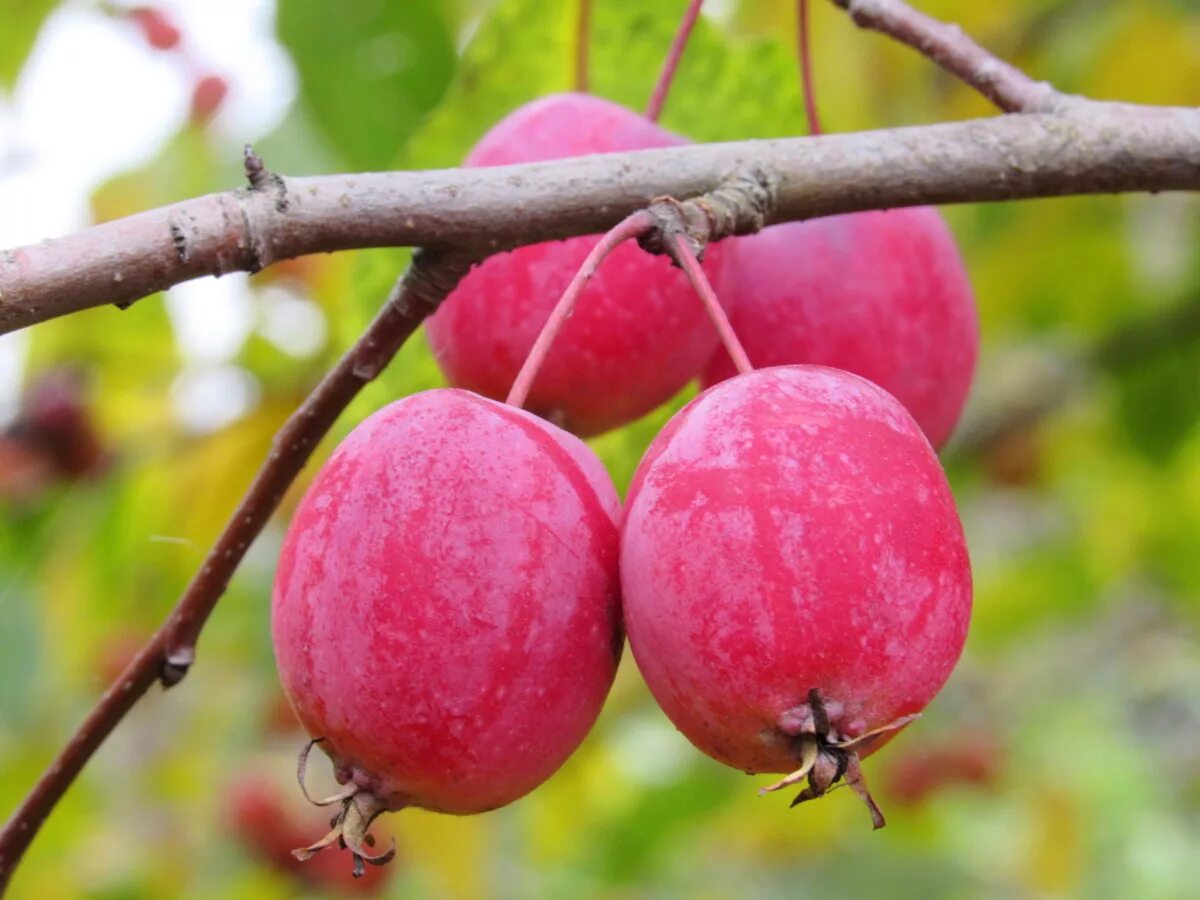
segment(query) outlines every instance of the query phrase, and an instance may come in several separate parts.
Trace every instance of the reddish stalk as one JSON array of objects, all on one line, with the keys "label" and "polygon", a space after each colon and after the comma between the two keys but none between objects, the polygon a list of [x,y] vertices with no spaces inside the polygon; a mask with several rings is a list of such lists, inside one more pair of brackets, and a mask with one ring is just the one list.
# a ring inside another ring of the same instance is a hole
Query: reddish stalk
[{"label": "reddish stalk", "polygon": [[575,91],[582,93],[588,92],[589,86],[589,40],[590,34],[591,0],[578,0],[576,31],[574,84]]},{"label": "reddish stalk", "polygon": [[651,122],[657,122],[660,116],[668,93],[688,40],[699,16],[703,0],[691,0],[672,43],[647,107],[646,116]]},{"label": "reddish stalk", "polygon": [[812,69],[812,59],[809,23],[808,0],[798,0],[797,9],[797,18],[798,22],[797,37],[798,56],[801,74],[801,81],[805,111],[810,135],[820,135],[823,131],[820,121],[816,104],[814,79]]},{"label": "reddish stalk", "polygon": [[734,331],[686,236],[679,233],[668,246],[672,257],[682,269],[703,303],[720,337],[722,343],[739,374],[745,374],[755,370]]},{"label": "reddish stalk", "polygon": [[543,327],[520,370],[505,402],[516,407],[523,407],[532,385],[552,346],[572,312],[579,296],[607,255],[625,240],[643,235],[655,225],[655,219],[647,212],[643,210],[631,214],[602,236],[574,276]]}]

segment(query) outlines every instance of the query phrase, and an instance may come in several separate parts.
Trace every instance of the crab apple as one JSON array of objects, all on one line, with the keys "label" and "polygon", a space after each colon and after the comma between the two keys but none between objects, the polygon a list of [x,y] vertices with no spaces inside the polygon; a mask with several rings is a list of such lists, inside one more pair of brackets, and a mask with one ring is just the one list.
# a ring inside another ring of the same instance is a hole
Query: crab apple
[{"label": "crab apple", "polygon": [[989,730],[976,726],[956,730],[909,752],[892,761],[885,774],[887,791],[896,801],[909,806],[922,804],[942,789],[957,786],[983,788],[993,786],[1000,776],[1004,759],[1004,749],[995,734]]},{"label": "crab apple", "polygon": [[810,779],[797,801],[820,796],[842,777],[869,803],[877,828],[884,823],[863,784],[858,762],[924,709],[946,680],[963,648],[971,606],[971,578],[964,536],[944,473],[924,435],[900,403],[874,384],[844,371],[814,366],[786,366],[753,371],[708,389],[677,414],[652,443],[636,471],[627,501],[622,537],[621,574],[626,628],[636,661],[652,693],[672,721],[698,748],[719,761],[750,773],[791,772],[774,789]]},{"label": "crab apple", "polygon": [[[716,287],[732,308],[731,321],[752,362],[759,367],[814,363],[844,369],[874,381],[902,402],[937,448],[947,441],[964,406],[973,375],[978,347],[978,318],[972,291],[955,240],[937,210],[926,207],[857,213],[773,226],[755,235],[733,241]],[[703,373],[704,387],[734,375],[734,366],[719,348]]]},{"label": "crab apple", "polygon": [[358,426],[335,451],[297,507],[281,551],[273,594],[273,638],[282,684],[304,728],[330,756],[344,792],[330,799],[343,805],[332,832],[300,856],[341,840],[354,852],[356,868],[373,859],[362,848],[366,827],[378,812],[412,806],[454,814],[478,813],[505,805],[532,790],[554,772],[588,733],[611,686],[622,647],[619,605],[617,494],[600,461],[581,441],[530,413],[454,388],[416,394],[387,406]]},{"label": "crab apple", "polygon": [[[628,242],[609,255],[593,279],[544,362],[528,398],[527,407],[579,435],[593,435],[630,422],[664,402],[696,376],[717,345],[717,337],[685,277],[666,258],[649,254]],[[471,270],[427,324],[428,340],[438,363],[451,383],[497,399],[505,397],[555,304],[600,237],[593,235],[527,246],[493,256]],[[676,146],[686,142],[630,110],[595,96],[572,93],[548,96],[518,109],[495,126],[469,154],[468,166],[496,166],[591,154]],[[719,271],[720,250],[711,247],[704,265],[711,278]]]}]

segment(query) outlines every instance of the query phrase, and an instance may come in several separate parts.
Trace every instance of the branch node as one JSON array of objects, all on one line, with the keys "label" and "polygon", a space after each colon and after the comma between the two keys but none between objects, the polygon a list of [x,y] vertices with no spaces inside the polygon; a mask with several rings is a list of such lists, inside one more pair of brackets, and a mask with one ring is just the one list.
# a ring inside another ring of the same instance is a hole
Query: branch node
[{"label": "branch node", "polygon": [[188,645],[171,650],[167,655],[162,665],[159,679],[164,688],[170,688],[182,681],[190,669],[195,657],[194,646]]},{"label": "branch node", "polygon": [[244,170],[250,185],[251,189],[262,189],[270,175],[261,158],[253,149],[251,143],[245,143],[243,152]]},{"label": "branch node", "polygon": [[[434,312],[441,303],[478,259],[476,255],[455,250],[418,248],[413,253],[410,266],[394,287],[379,315],[379,319],[393,319],[399,322],[415,318],[419,321]],[[353,350],[352,374],[363,383],[374,380],[390,360],[395,350],[381,346],[368,338],[361,341]]]},{"label": "branch node", "polygon": [[[276,225],[268,217],[261,215],[252,198],[256,196],[272,196],[275,213],[281,214],[286,213],[289,207],[289,195],[286,181],[282,176],[269,170],[248,142],[244,147],[243,156],[244,170],[249,183],[248,189],[234,193],[239,205],[245,231],[249,254],[241,261],[241,267],[252,273],[258,272],[275,261],[276,254],[263,233]],[[220,264],[214,274],[222,274]],[[218,255],[218,265],[222,261]]]},{"label": "branch node", "polygon": [[244,169],[251,191],[262,191],[273,190],[275,194],[275,208],[277,212],[284,212],[288,209],[289,201],[286,182],[280,175],[269,170],[261,158],[253,149],[251,144],[245,143],[243,154]]},{"label": "branch node", "polygon": [[683,202],[670,197],[657,197],[647,209],[655,221],[654,227],[638,239],[641,247],[649,252],[674,257],[676,236],[683,236],[698,256],[706,245],[729,236],[754,233],[762,229],[776,202],[779,178],[773,173],[756,166],[738,171],[728,177],[713,191]]},{"label": "branch node", "polygon": [[190,259],[190,252],[185,229],[183,225],[176,217],[172,216],[169,221],[169,229],[172,241],[178,257],[181,263],[186,265]]}]

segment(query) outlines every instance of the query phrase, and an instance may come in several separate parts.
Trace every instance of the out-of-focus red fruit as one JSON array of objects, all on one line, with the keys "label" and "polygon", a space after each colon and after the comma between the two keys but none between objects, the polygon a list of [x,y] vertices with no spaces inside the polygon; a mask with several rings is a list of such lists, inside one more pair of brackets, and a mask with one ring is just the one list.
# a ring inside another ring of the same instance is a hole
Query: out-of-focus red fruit
[{"label": "out-of-focus red fruit", "polygon": [[[902,406],[882,389],[850,373],[820,367],[790,366],[755,371],[710,388],[675,416],[650,446],[634,475],[623,526],[621,569],[625,619],[634,656],[655,698],[679,729],[705,754],[748,773],[792,772],[774,788],[810,779],[797,801],[820,796],[842,776],[870,803],[857,763],[928,704],[948,677],[964,645],[971,605],[971,577],[964,537],[947,480],[925,436]],[[871,803],[877,828],[883,819]]]},{"label": "out-of-focus red fruit", "polygon": [[1002,767],[1003,751],[995,735],[981,729],[973,728],[945,735],[934,741],[908,748],[885,769],[885,783],[889,794],[902,804],[912,806],[922,803],[942,789],[954,786],[986,787],[994,783]]},{"label": "out-of-focus red fruit", "polygon": [[[957,246],[938,211],[928,207],[857,213],[769,227],[759,234],[733,240],[716,288],[732,309],[731,321],[753,365],[761,367],[795,364],[825,365],[850,371],[878,384],[902,402],[936,448],[947,441],[964,406],[973,375],[978,347],[978,318],[973,295]],[[726,352],[718,348],[701,379],[707,387],[735,374]]]},{"label": "out-of-focus red fruit", "polygon": [[25,392],[18,418],[0,437],[0,498],[31,503],[56,481],[74,481],[97,476],[105,471],[110,460],[95,426],[84,396],[83,380],[79,372],[66,368],[47,371],[37,375]]},{"label": "out-of-focus red fruit", "polygon": [[[292,854],[292,849],[308,840],[308,835],[328,826],[328,814],[315,807],[302,807],[267,775],[251,773],[237,780],[226,792],[226,803],[239,843],[260,861],[279,871],[285,872],[311,887],[317,887],[339,894],[373,895],[385,889],[393,874],[392,868],[369,867],[357,878],[335,855],[319,856],[304,864]],[[380,828],[376,838],[390,841],[392,837]]]},{"label": "out-of-focus red fruit", "polygon": [[579,440],[526,412],[460,390],[444,389],[415,394],[380,410],[352,432],[317,476],[292,519],[279,560],[273,598],[273,638],[282,683],[307,731],[332,758],[339,782],[358,792],[346,800],[336,829],[359,860],[370,857],[358,845],[366,826],[378,812],[412,806],[459,814],[478,813],[513,802],[548,778],[586,736],[608,692],[620,655],[617,495],[599,459]]},{"label": "out-of-focus red fruit", "polygon": [[210,74],[202,77],[195,82],[191,102],[191,118],[193,122],[200,123],[206,122],[214,116],[223,102],[228,92],[228,82],[222,76]]},{"label": "out-of-focus red fruit", "polygon": [[1040,481],[1043,464],[1043,449],[1041,435],[1036,426],[1022,428],[1002,435],[986,447],[982,455],[983,468],[991,482],[1005,487],[1024,488],[1034,486]]},{"label": "out-of-focus red fruit", "polygon": [[[593,278],[546,359],[532,387],[526,407],[581,436],[596,434],[632,421],[669,399],[698,373],[717,345],[717,336],[683,274],[664,257],[652,256],[630,242],[612,252]],[[599,238],[588,236],[524,247],[494,256],[472,270],[428,322],[427,335],[436,359],[451,383],[497,399],[504,398],[558,299]],[[468,166],[496,166],[576,156],[679,145],[687,142],[630,110],[597,97],[573,93],[548,96],[522,107],[497,124],[466,157]],[[711,278],[718,274],[721,248],[710,247],[704,268]]]},{"label": "out-of-focus red fruit", "polygon": [[0,500],[23,504],[30,503],[43,493],[54,482],[56,475],[54,463],[46,453],[13,436],[0,434]]},{"label": "out-of-focus red fruit", "polygon": [[20,418],[12,430],[15,436],[47,454],[53,461],[59,475],[69,481],[95,476],[104,471],[109,461],[85,400],[83,377],[76,370],[64,368],[42,372],[31,384],[24,394]]},{"label": "out-of-focus red fruit", "polygon": [[137,7],[127,11],[127,16],[139,26],[144,38],[151,47],[163,51],[175,49],[181,43],[181,33],[167,13],[161,9],[153,7]]}]

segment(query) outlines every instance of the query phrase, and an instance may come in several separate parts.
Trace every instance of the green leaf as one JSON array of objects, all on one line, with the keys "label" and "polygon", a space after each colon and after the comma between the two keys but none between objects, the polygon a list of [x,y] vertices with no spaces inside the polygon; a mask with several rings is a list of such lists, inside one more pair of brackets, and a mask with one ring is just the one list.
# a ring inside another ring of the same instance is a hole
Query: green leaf
[{"label": "green leaf", "polygon": [[7,88],[14,83],[44,21],[56,5],[55,0],[0,0],[0,87]]},{"label": "green leaf", "polygon": [[299,69],[303,97],[331,145],[353,166],[368,169],[385,168],[395,157],[398,149],[437,103],[453,75],[456,57],[452,35],[437,4],[429,0],[406,0],[402,3],[340,3],[335,0],[281,0],[278,12],[278,31]]},{"label": "green leaf", "polygon": [[1200,419],[1200,345],[1169,348],[1121,376],[1117,398],[1117,414],[1130,444],[1152,462],[1163,463],[1169,460]]},{"label": "green leaf", "polygon": [[[399,160],[405,168],[457,165],[468,150],[493,124],[520,105],[551,92],[571,90],[575,48],[575,4],[536,0],[504,0],[483,20],[463,54],[453,86]],[[769,40],[728,41],[703,18],[693,33],[664,112],[663,125],[698,141],[803,134],[804,122],[792,51],[785,43]],[[686,3],[675,0],[663,5],[595,3],[588,49],[591,91],[637,111],[645,107]]]},{"label": "green leaf", "polygon": [[482,21],[463,54],[454,82],[443,100],[400,158],[403,167],[418,168],[458,165],[468,150],[493,124],[520,105],[550,92],[569,90],[573,64],[574,42],[574,3],[562,3],[557,0],[504,0]]},{"label": "green leaf", "polygon": [[[662,125],[700,142],[799,135],[806,132],[793,49],[787,44],[771,39],[736,40],[724,37],[707,19],[699,19],[674,77],[662,117]],[[595,11],[590,46],[593,91],[639,111],[644,110],[687,3],[674,0],[669,4],[599,4]]]}]

